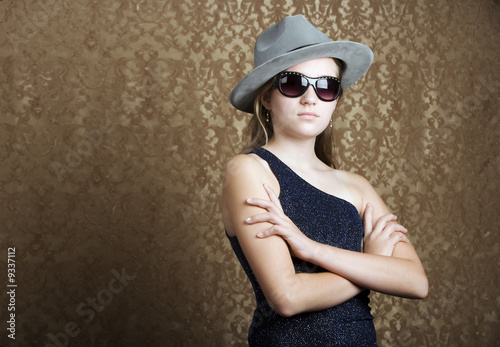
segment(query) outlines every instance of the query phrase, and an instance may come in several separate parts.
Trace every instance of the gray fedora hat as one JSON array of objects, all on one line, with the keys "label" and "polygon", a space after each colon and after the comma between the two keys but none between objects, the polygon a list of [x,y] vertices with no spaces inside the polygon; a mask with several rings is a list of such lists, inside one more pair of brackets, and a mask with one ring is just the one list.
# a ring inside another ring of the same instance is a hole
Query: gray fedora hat
[{"label": "gray fedora hat", "polygon": [[232,105],[239,110],[250,113],[254,112],[253,106],[255,98],[260,87],[281,71],[302,62],[318,58],[329,57],[340,59],[345,64],[342,76],[342,86],[344,91],[366,73],[373,60],[373,54],[370,48],[362,44],[348,41],[332,41],[305,19],[303,15],[286,17],[266,30],[258,37],[254,51],[254,69],[239,82],[232,91],[229,98]]}]

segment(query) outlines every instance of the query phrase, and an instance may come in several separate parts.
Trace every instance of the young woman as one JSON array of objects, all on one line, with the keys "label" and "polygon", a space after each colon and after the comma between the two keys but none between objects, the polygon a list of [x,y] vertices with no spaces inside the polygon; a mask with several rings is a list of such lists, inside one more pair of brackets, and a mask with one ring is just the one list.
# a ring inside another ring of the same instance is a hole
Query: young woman
[{"label": "young woman", "polygon": [[252,140],[248,150],[230,160],[226,166],[222,202],[223,220],[228,238],[254,289],[257,305],[249,332],[249,346],[375,346],[376,338],[368,298],[369,290],[410,298],[423,298],[427,296],[428,282],[422,265],[406,234],[407,230],[399,224],[370,184],[363,178],[355,174],[334,169],[332,158],[332,117],[341,93],[364,74],[372,63],[373,55],[369,48],[359,43],[331,41],[301,16],[285,18],[262,33],[255,46],[255,69],[242,79],[231,93],[230,100],[235,108],[254,114],[250,124]]}]

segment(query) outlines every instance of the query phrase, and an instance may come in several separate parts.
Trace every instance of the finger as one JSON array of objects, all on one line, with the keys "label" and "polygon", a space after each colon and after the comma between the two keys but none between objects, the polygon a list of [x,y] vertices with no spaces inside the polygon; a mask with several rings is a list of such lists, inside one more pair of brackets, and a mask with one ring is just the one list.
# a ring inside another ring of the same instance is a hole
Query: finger
[{"label": "finger", "polygon": [[265,209],[269,211],[281,212],[281,211],[280,207],[276,205],[277,204],[273,202],[268,200],[255,198],[249,198],[245,201],[250,205],[260,207]]},{"label": "finger", "polygon": [[396,216],[392,214],[388,214],[379,218],[375,224],[375,226],[373,232],[373,233],[378,234],[382,232],[385,229],[389,222],[394,221],[397,219],[397,216]]},{"label": "finger", "polygon": [[390,237],[391,241],[392,240],[394,245],[398,243],[399,242],[403,242],[408,243],[410,242],[408,237],[404,234],[400,232],[394,232]]},{"label": "finger", "polygon": [[249,217],[244,221],[248,224],[254,224],[262,222],[268,222],[274,224],[276,224],[280,222],[279,218],[274,215],[275,214],[269,213],[265,213],[256,215]]},{"label": "finger", "polygon": [[274,202],[282,211],[282,207],[280,202],[279,199],[276,194],[268,184],[264,184],[264,187],[269,196],[271,201]]},{"label": "finger", "polygon": [[376,224],[382,223],[380,224],[386,224],[392,221],[396,221],[397,220],[397,216],[391,213],[384,215],[379,218]]},{"label": "finger", "polygon": [[279,228],[279,227],[275,225],[270,228],[260,232],[257,235],[258,238],[264,238],[268,237],[272,235],[279,235],[284,236],[283,230],[284,232],[285,228]]},{"label": "finger", "polygon": [[390,237],[394,232],[398,232],[403,233],[403,234],[407,232],[407,229],[401,225],[395,222],[391,221],[392,222],[389,222],[383,230],[381,234],[381,235],[385,235],[386,237]]},{"label": "finger", "polygon": [[395,231],[401,232],[403,233],[407,233],[408,229],[407,229],[402,225],[398,223],[394,223],[394,227]]}]

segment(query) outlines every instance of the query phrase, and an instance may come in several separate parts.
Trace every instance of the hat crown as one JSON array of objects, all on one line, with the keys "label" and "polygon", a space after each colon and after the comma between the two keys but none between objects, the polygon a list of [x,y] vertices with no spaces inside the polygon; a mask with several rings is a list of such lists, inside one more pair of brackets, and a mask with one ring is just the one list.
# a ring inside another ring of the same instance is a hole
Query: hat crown
[{"label": "hat crown", "polygon": [[329,38],[307,21],[303,15],[286,17],[279,22],[270,27],[261,34],[257,40],[254,51],[254,62],[255,68],[274,58],[303,47],[326,42],[331,42]]}]

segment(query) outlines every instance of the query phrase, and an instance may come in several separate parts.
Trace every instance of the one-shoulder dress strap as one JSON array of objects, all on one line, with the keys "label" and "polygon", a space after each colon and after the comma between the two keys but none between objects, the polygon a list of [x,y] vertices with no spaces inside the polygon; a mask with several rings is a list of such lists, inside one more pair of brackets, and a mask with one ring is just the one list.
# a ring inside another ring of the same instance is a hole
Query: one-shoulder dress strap
[{"label": "one-shoulder dress strap", "polygon": [[250,152],[256,154],[267,162],[277,179],[281,187],[286,186],[291,186],[297,183],[298,177],[295,172],[271,152],[261,147],[257,147]]}]

